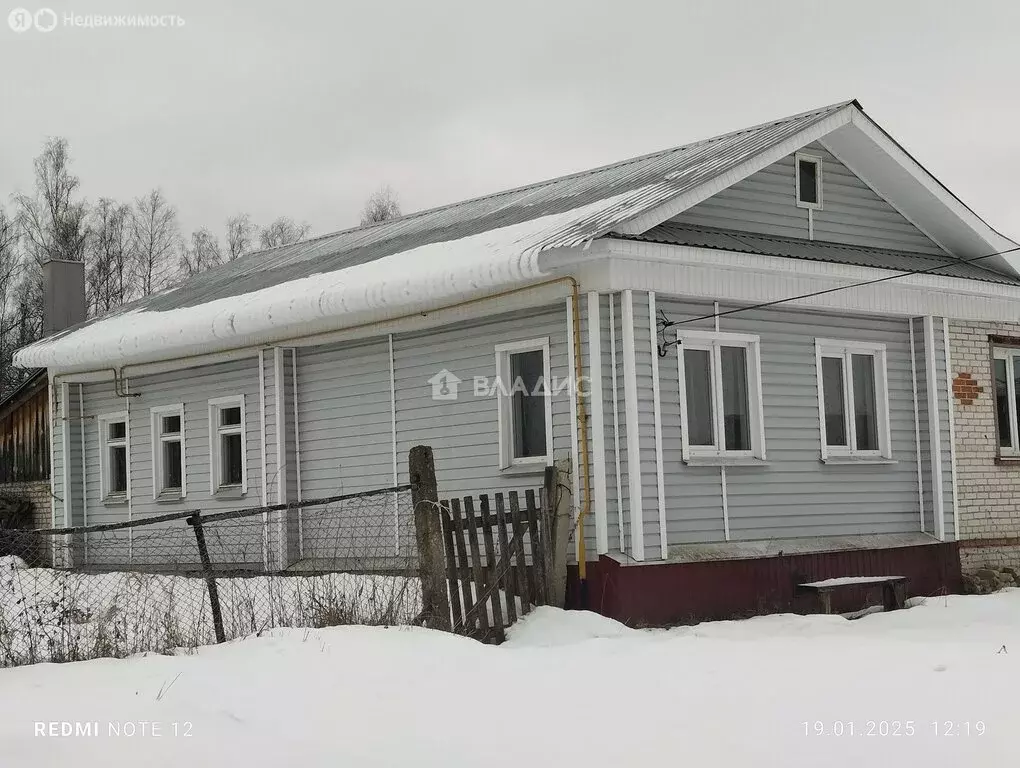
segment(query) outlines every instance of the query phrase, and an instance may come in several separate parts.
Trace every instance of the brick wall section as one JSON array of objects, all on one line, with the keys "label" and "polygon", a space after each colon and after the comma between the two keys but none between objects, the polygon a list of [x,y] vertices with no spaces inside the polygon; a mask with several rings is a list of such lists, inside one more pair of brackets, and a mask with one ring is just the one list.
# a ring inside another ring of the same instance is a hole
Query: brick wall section
[{"label": "brick wall section", "polygon": [[1020,323],[1007,323],[950,322],[950,349],[953,381],[960,547],[961,564],[966,573],[981,567],[1012,567],[1020,569],[1020,464],[997,464],[997,443],[989,336],[1013,337],[1020,341]]},{"label": "brick wall section", "polygon": [[31,481],[0,484],[0,494],[7,496],[22,497],[30,499],[34,503],[33,528],[52,528],[51,488],[49,479],[42,481]]}]

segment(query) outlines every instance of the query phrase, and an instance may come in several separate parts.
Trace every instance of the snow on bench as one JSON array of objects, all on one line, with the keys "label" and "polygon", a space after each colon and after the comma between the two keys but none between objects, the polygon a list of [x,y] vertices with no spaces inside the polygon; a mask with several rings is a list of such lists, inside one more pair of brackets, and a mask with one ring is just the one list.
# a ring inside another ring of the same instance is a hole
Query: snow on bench
[{"label": "snow on bench", "polygon": [[799,584],[797,588],[816,593],[820,600],[823,612],[831,615],[831,596],[833,591],[846,587],[864,586],[874,584],[882,584],[884,610],[889,611],[903,608],[905,604],[907,578],[903,576],[850,576],[826,579],[818,581]]}]

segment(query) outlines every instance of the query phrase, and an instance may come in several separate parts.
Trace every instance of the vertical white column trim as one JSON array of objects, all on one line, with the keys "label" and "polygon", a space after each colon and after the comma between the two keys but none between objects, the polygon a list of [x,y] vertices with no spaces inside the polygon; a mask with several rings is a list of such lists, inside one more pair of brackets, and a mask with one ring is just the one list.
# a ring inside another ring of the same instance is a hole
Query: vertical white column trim
[{"label": "vertical white column trim", "polygon": [[602,364],[600,296],[598,292],[593,291],[587,293],[589,364],[589,411],[591,415],[592,450],[593,473],[594,477],[593,508],[596,530],[596,554],[606,554],[608,550],[607,478],[606,465],[604,404],[602,386]]},{"label": "vertical white column trim", "polygon": [[287,503],[287,467],[285,417],[284,366],[283,349],[279,347],[274,347],[274,399],[276,443],[277,503]]},{"label": "vertical white column trim", "polygon": [[[728,493],[727,474],[726,465],[720,466],[720,482],[721,506],[723,518],[724,536],[724,541],[730,541],[730,527],[728,503]],[[720,332],[720,305],[718,301],[713,301],[714,327],[715,332]],[[762,414],[762,423],[764,419],[764,412],[763,405],[759,399],[759,413]],[[677,346],[677,354],[679,355],[682,350]],[[810,222],[811,209],[808,209],[809,217]],[[759,398],[763,396],[759,388]],[[825,444],[822,447],[824,457]],[[757,369],[760,371],[760,362]],[[819,393],[821,389],[819,385]]]},{"label": "vertical white column trim", "polygon": [[929,315],[924,317],[923,323],[925,339],[927,408],[929,421],[930,455],[932,470],[932,486],[934,523],[936,536],[941,541],[945,541],[944,500],[941,441],[940,408],[937,390],[937,364],[934,334],[934,319]]},{"label": "vertical white column trim", "polygon": [[808,208],[808,240],[814,240],[813,212],[814,209]]},{"label": "vertical white column trim", "polygon": [[69,391],[69,384],[63,382],[60,387],[61,410],[62,462],[63,527],[68,527],[72,526],[71,513],[71,501],[72,497],[71,489],[70,452],[70,431],[69,404],[70,400]]},{"label": "vertical white column trim", "polygon": [[264,350],[260,349],[258,355],[259,379],[260,430],[261,468],[261,489],[260,494],[263,506],[268,505],[267,494],[267,477],[268,473],[267,464],[266,414],[266,403],[264,362]]},{"label": "vertical white column trim", "polygon": [[615,298],[614,294],[609,294],[610,352],[612,375],[613,421],[613,430],[616,491],[616,506],[619,541],[619,548],[621,552],[625,551],[625,540],[622,499],[622,478],[620,452],[619,410],[618,387],[617,358],[616,349]]},{"label": "vertical white column trim", "polygon": [[[295,465],[296,497],[299,502],[303,500],[301,468],[301,451],[299,421],[298,386],[298,367],[297,348],[293,346],[291,350],[292,360],[292,387],[295,451]],[[299,508],[297,512],[298,532],[298,552],[299,558],[304,558],[303,535],[303,522],[304,508]]]},{"label": "vertical white column trim", "polygon": [[663,446],[659,369],[656,298],[654,291],[648,291],[650,348],[652,375],[655,454],[657,499],[657,507],[660,532],[660,556],[663,560],[668,559],[668,544],[666,508],[664,489]]},{"label": "vertical white column trim", "polygon": [[[263,349],[259,349],[258,359],[259,375],[260,444],[262,465],[261,470],[261,489],[260,494],[263,506],[268,506],[267,493],[267,478],[268,474],[267,463],[266,411],[265,374],[265,358]],[[263,567],[269,571],[268,513],[263,512],[263,517],[262,542]],[[210,436],[212,436],[212,425],[210,425]],[[242,430],[246,442],[247,434]]]},{"label": "vertical white column trim", "polygon": [[[81,456],[81,462],[83,518],[82,525],[88,526],[87,484],[86,461],[86,436],[84,406],[83,384],[79,383],[78,388],[80,434],[81,446],[80,450]],[[88,534],[83,535],[83,545],[84,549],[83,564],[88,564]]]},{"label": "vertical white column trim", "polygon": [[948,318],[942,317],[943,329],[943,340],[946,364],[947,394],[949,430],[951,477],[951,502],[953,506],[954,540],[960,540],[959,527],[959,517],[957,501],[957,474],[955,428],[955,416],[954,399],[952,387],[952,370]]},{"label": "vertical white column trim", "polygon": [[[284,350],[280,347],[274,347],[274,397],[276,449],[277,503],[282,504],[288,502],[286,440],[285,417],[286,412],[285,393]],[[281,570],[287,566],[286,555],[285,528],[286,511],[275,512],[277,527],[277,548],[278,566]]]},{"label": "vertical white column trim", "polygon": [[[392,332],[388,337],[388,352],[391,420],[391,446],[392,476],[393,486],[398,486],[398,464],[395,379],[395,367],[393,337]],[[399,494],[393,494],[394,534],[395,555],[400,556]]]},{"label": "vertical white column trim", "polygon": [[[578,385],[575,374],[576,366],[574,343],[574,317],[572,309],[573,296],[567,296],[565,304],[566,308],[568,361],[570,387],[566,390],[570,393],[571,435],[571,466],[572,496],[571,501],[572,521],[576,523],[579,507],[579,474],[577,404],[574,394]],[[579,559],[580,551],[579,537],[574,535],[575,551],[575,561]]]},{"label": "vertical white column trim", "polygon": [[629,512],[631,523],[631,556],[634,560],[641,561],[645,559],[644,549],[640,441],[638,418],[638,399],[636,369],[636,355],[634,325],[633,291],[629,289],[623,291],[621,308],[622,336],[624,363],[624,390],[629,502]]},{"label": "vertical white column trim", "polygon": [[925,532],[924,505],[922,458],[921,447],[919,412],[914,330],[914,319],[909,317],[908,324],[910,343],[911,377],[913,401],[913,411],[915,438],[918,497],[921,533]]}]

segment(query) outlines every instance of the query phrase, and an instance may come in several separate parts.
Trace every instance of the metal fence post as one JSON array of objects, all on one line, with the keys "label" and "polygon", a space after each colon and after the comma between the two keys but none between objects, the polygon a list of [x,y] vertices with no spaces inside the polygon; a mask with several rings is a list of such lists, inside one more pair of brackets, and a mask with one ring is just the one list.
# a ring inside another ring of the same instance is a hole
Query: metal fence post
[{"label": "metal fence post", "polygon": [[426,626],[452,632],[452,627],[446,581],[446,559],[443,542],[437,483],[432,449],[428,446],[413,446],[409,453],[409,473],[422,591],[423,616]]},{"label": "metal fence post", "polygon": [[217,584],[212,569],[211,561],[208,551],[200,512],[197,511],[187,518],[188,524],[192,526],[195,534],[198,549],[208,590],[215,634],[217,643],[225,643],[225,634],[223,624]]}]

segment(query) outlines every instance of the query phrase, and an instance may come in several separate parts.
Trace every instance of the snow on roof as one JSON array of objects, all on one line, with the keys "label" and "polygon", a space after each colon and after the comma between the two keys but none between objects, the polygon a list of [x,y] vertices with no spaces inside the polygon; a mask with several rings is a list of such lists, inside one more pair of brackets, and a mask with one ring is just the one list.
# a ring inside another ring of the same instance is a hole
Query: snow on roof
[{"label": "snow on roof", "polygon": [[175,288],[143,299],[115,312],[32,344],[15,354],[15,365],[71,369],[100,368],[186,356],[278,340],[300,334],[346,327],[369,319],[384,319],[421,308],[436,307],[468,295],[481,295],[542,278],[536,256],[546,249],[584,245],[619,224],[728,171],[753,156],[854,103],[843,102],[702,141],[497,194],[256,253],[205,272]]}]

